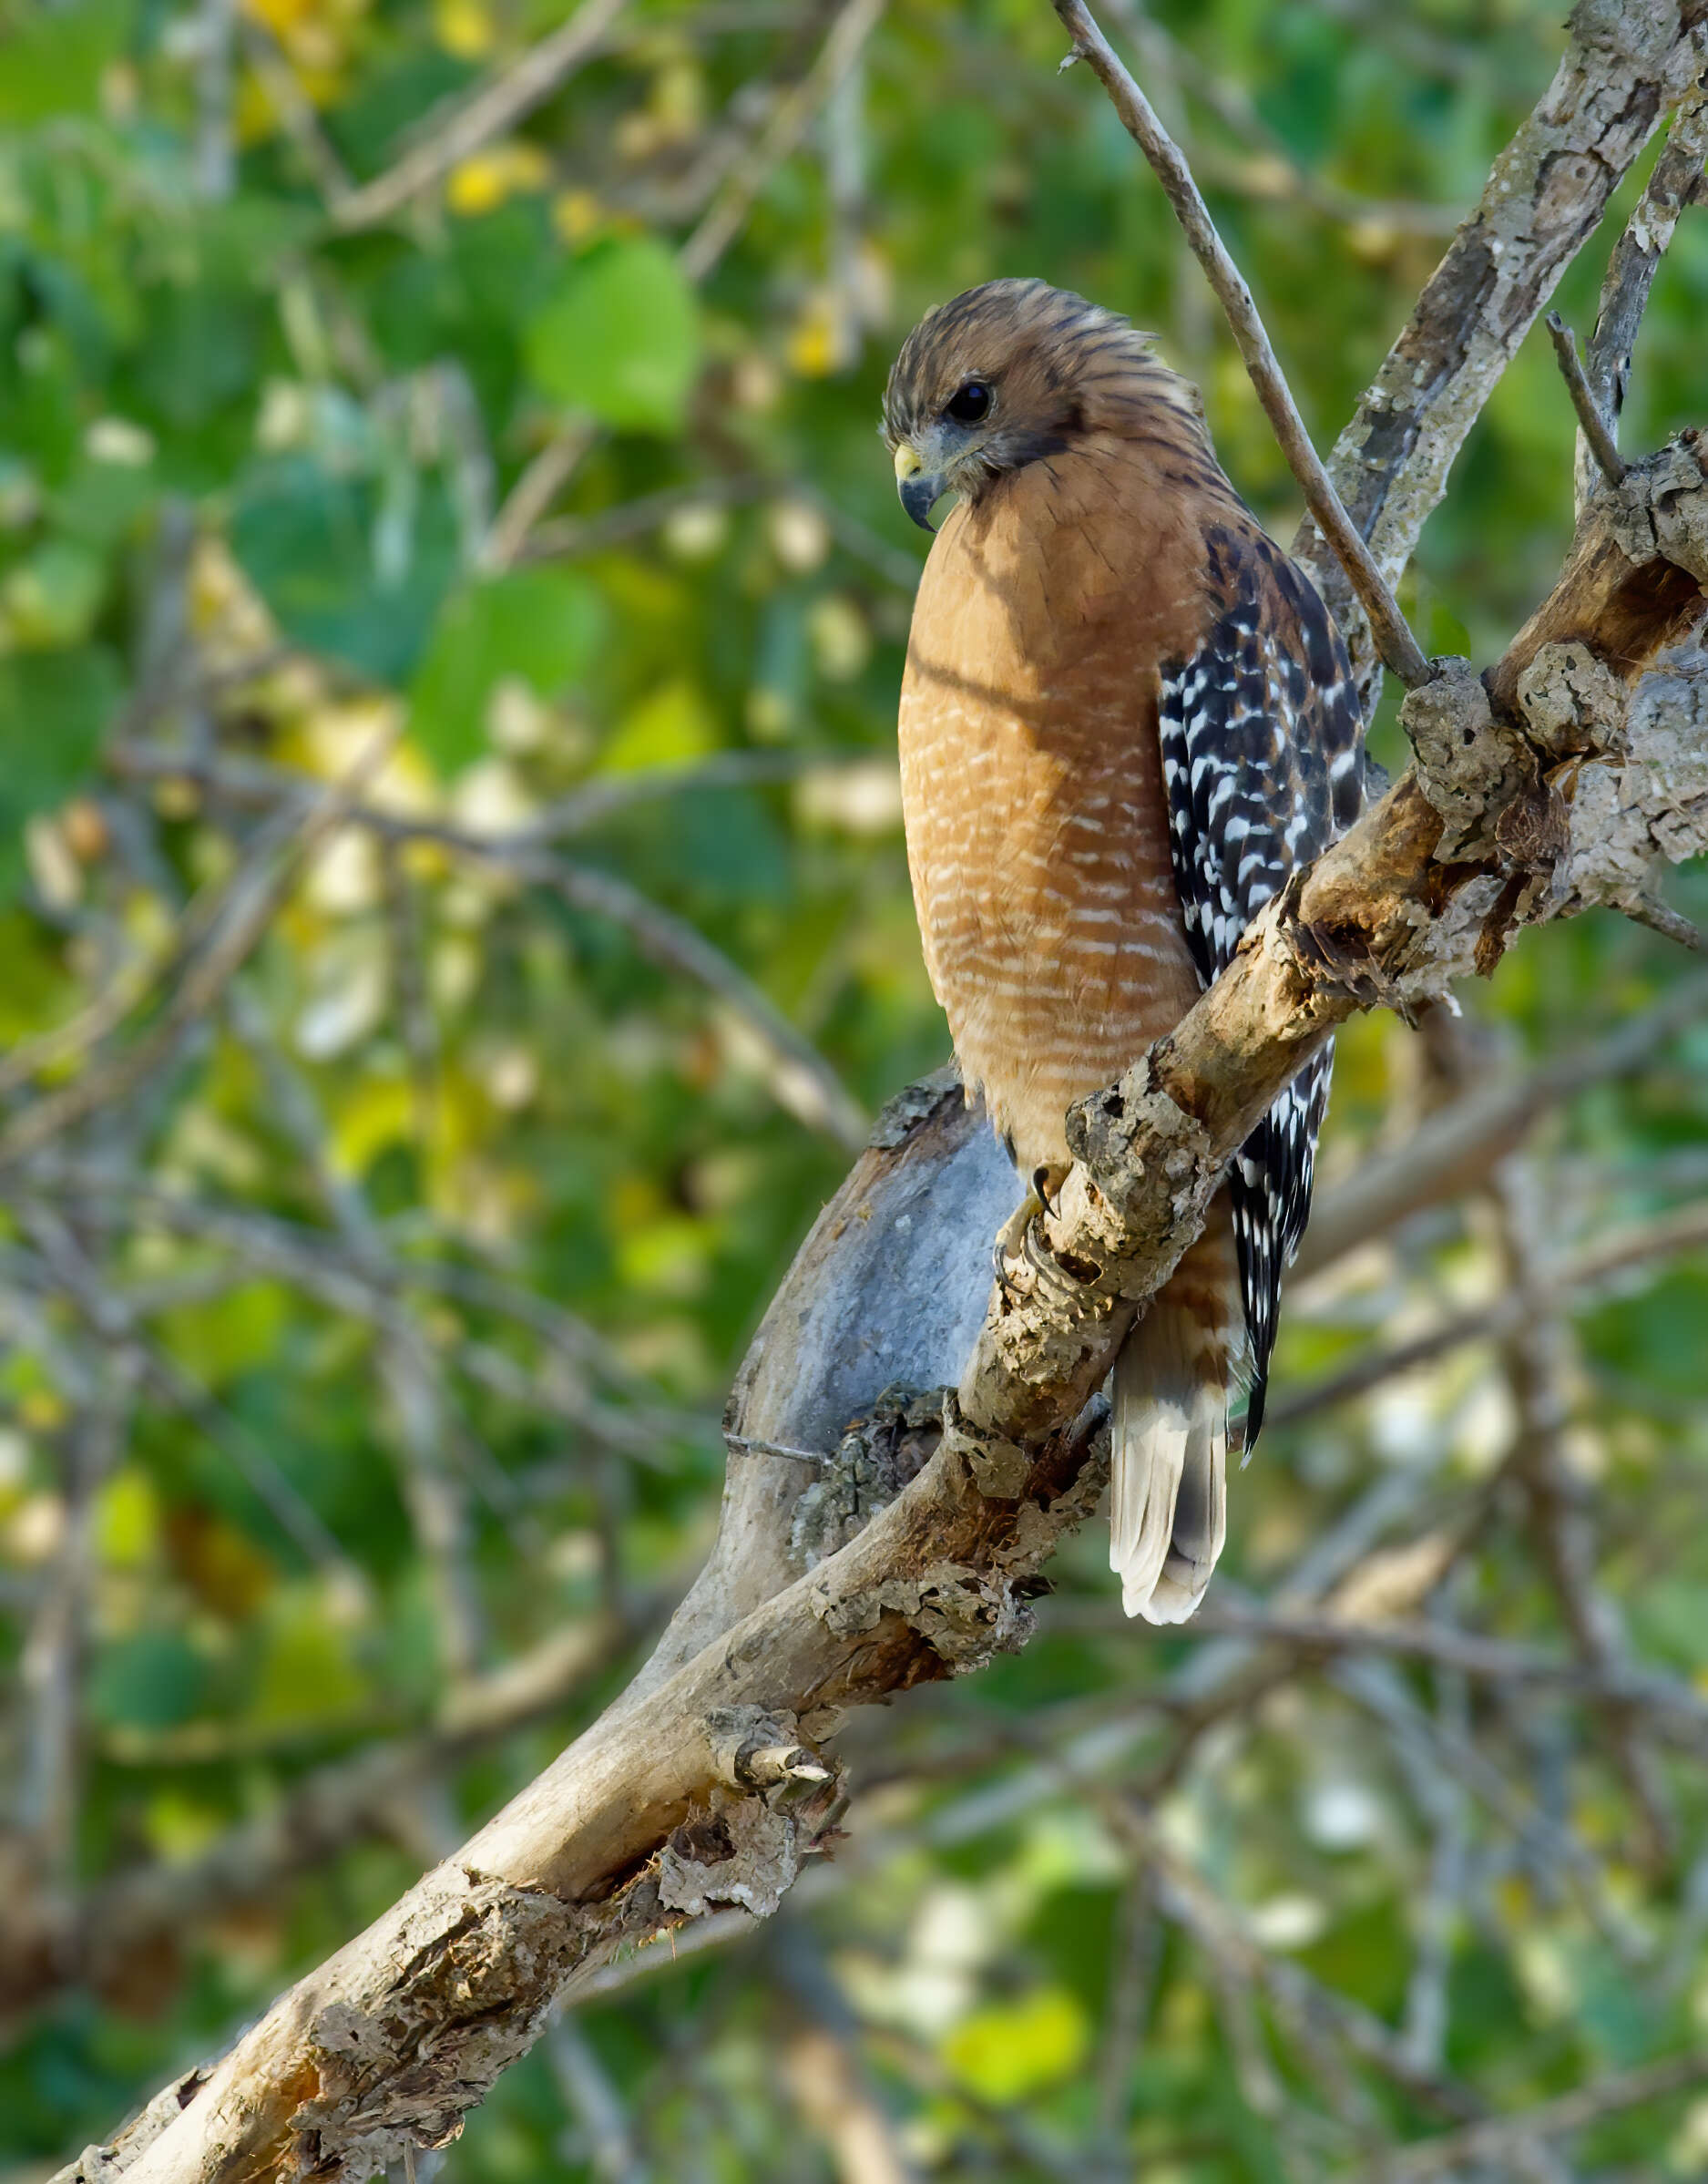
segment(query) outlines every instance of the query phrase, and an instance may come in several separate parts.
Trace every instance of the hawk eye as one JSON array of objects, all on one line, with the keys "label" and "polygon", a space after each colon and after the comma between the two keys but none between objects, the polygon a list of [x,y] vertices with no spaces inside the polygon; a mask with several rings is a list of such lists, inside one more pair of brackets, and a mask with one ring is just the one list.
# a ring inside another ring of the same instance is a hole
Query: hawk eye
[{"label": "hawk eye", "polygon": [[987,414],[991,401],[991,390],[980,381],[968,381],[961,385],[946,404],[945,414],[950,418],[964,424],[972,424],[979,421]]}]

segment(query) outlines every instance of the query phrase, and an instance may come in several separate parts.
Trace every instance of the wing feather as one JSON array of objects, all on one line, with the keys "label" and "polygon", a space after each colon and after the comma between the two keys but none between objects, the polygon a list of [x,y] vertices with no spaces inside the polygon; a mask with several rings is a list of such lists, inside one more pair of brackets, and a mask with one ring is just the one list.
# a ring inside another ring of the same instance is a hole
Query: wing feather
[{"label": "wing feather", "polygon": [[[1294,867],[1313,859],[1355,819],[1362,799],[1362,719],[1345,649],[1322,600],[1296,566],[1253,526],[1250,532],[1218,526],[1207,534],[1208,575],[1221,610],[1192,656],[1162,664],[1159,719],[1175,879],[1196,968],[1206,986],[1227,967],[1246,928]],[[1244,1439],[1249,1451],[1261,1427],[1283,1276],[1296,1252],[1309,1211],[1315,1144],[1327,1103],[1333,1049],[1313,1058],[1269,1109],[1232,1165],[1230,1185],[1252,1377]]]}]

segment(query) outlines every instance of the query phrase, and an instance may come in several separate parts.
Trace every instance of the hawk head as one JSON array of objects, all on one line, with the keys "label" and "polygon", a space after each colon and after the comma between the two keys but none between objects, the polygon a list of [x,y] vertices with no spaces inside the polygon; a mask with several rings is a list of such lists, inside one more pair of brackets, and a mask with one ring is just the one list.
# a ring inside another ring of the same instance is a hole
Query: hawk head
[{"label": "hawk head", "polygon": [[893,455],[900,497],[912,520],[930,530],[930,508],[947,489],[975,500],[1005,473],[1069,448],[1092,434],[1130,431],[1160,400],[1197,425],[1202,414],[1195,391],[1151,355],[1150,337],[1113,313],[1037,279],[1010,279],[984,282],[931,311],[906,338],[887,381],[882,430]]}]

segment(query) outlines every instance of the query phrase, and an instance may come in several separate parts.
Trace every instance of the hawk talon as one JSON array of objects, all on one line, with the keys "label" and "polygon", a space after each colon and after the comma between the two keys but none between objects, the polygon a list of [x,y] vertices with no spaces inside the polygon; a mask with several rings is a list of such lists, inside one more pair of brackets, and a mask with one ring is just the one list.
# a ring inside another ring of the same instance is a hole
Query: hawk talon
[{"label": "hawk talon", "polygon": [[1027,1195],[998,1234],[993,1246],[993,1271],[995,1281],[1006,1297],[1013,1295],[1007,1274],[1007,1260],[1027,1256],[1026,1238],[1035,1218],[1044,1208],[1044,1202],[1034,1188]]}]

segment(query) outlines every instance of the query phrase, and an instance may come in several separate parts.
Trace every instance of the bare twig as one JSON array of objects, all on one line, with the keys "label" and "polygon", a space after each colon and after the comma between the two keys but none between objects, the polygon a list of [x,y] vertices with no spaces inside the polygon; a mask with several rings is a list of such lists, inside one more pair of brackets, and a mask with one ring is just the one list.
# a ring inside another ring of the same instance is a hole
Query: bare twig
[{"label": "bare twig", "polygon": [[1389,2156],[1377,2172],[1376,2184],[1411,2184],[1487,2163],[1510,2161],[1519,2139],[1567,2137],[1604,2118],[1693,2087],[1708,2077],[1708,2050],[1700,2050],[1608,2076],[1517,2114],[1469,2124]]},{"label": "bare twig", "polygon": [[336,206],[347,199],[352,188],[341,158],[321,125],[319,114],[288,58],[281,52],[271,26],[262,18],[245,13],[239,21],[239,35],[243,53],[259,86],[325,203]]},{"label": "bare twig", "polygon": [[[366,828],[386,842],[429,842],[476,863],[557,894],[573,907],[610,919],[628,930],[641,952],[662,968],[691,978],[725,1003],[770,1058],[769,1089],[790,1113],[854,1150],[865,1143],[867,1119],[823,1055],[741,969],[688,922],[654,902],[619,876],[557,857],[540,845],[537,830],[551,826],[550,815],[513,832],[483,834],[353,801],[340,809],[339,819]],[[302,798],[302,777],[265,767],[246,769],[227,762],[189,769],[175,757],[130,751],[119,761],[126,770],[146,775],[187,776],[210,794],[253,805]],[[0,1135],[0,1164],[7,1157],[8,1139]],[[30,1109],[19,1119],[19,1129],[36,1111]]]},{"label": "bare twig", "polygon": [[[100,1109],[124,1099],[176,1051],[180,1037],[208,1017],[226,987],[270,929],[275,915],[307,863],[350,815],[397,738],[394,727],[377,733],[343,780],[328,788],[298,815],[282,851],[242,866],[219,900],[206,946],[179,979],[155,1027],[107,1066],[89,1070],[61,1091],[42,1096],[18,1114],[0,1135],[0,1167],[28,1154]],[[263,852],[275,848],[270,837]]]},{"label": "bare twig", "polygon": [[1663,938],[1696,954],[1708,950],[1708,939],[1690,919],[1655,897],[1639,897],[1621,905],[1623,914],[1638,924]]},{"label": "bare twig", "polygon": [[[1624,405],[1631,359],[1653,278],[1684,208],[1700,199],[1708,145],[1708,100],[1700,83],[1675,115],[1668,141],[1657,159],[1641,198],[1611,255],[1584,362],[1586,382],[1595,414],[1607,422],[1610,439],[1616,441],[1617,426]],[[1586,498],[1592,480],[1587,449],[1579,458],[1577,484],[1579,502]]]},{"label": "bare twig", "polygon": [[1271,1407],[1270,1419],[1273,1426],[1294,1423],[1416,1368],[1467,1342],[1507,1339],[1538,1304],[1553,1308],[1630,1269],[1652,1260],[1708,1247],[1708,1203],[1698,1203],[1610,1232],[1549,1271],[1529,1298],[1510,1288],[1476,1307],[1452,1314],[1392,1348],[1365,1354],[1338,1372],[1293,1393]]},{"label": "bare twig", "polygon": [[302,1774],[268,1810],[240,1821],[190,1858],[144,1864],[119,1871],[91,1889],[77,1912],[61,1912],[65,1931],[52,1955],[54,1974],[15,1961],[16,1943],[0,1923],[0,2013],[24,2003],[37,2009],[53,1991],[72,1979],[105,1978],[129,1956],[143,1957],[162,1940],[212,1923],[244,1903],[272,1900],[289,1879],[365,1838],[384,1835],[394,1808],[472,1756],[568,1707],[661,1613],[669,1594],[663,1588],[639,1600],[623,1615],[584,1617],[505,1664],[471,1679],[448,1696],[439,1721],[426,1729],[375,1743]]},{"label": "bare twig", "polygon": [[1296,1280],[1320,1269],[1425,1208],[1447,1203],[1481,1184],[1499,1161],[1517,1149],[1541,1117],[1583,1091],[1645,1066],[1658,1050],[1708,1012],[1708,977],[1697,977],[1674,985],[1652,1008],[1615,1027],[1604,1037],[1555,1057],[1525,1072],[1504,1073],[1466,1091],[1430,1115],[1399,1143],[1371,1155],[1347,1178],[1319,1192],[1294,1273]]},{"label": "bare twig", "polygon": [[388,169],[343,198],[332,209],[333,225],[344,233],[390,219],[490,140],[506,131],[556,93],[580,65],[598,49],[629,0],[582,0],[582,5],[549,36],[453,108],[446,119]]},{"label": "bare twig", "polygon": [[557,428],[527,464],[504,500],[479,550],[480,565],[490,573],[501,572],[515,564],[541,518],[580,466],[597,436],[597,427],[585,417],[574,416]]},{"label": "bare twig", "polygon": [[[884,8],[885,0],[845,0],[815,60],[802,79],[782,96],[767,126],[738,161],[723,187],[678,255],[687,277],[697,285],[711,272],[746,219],[769,174],[797,148],[816,111],[855,64]],[[578,470],[598,436],[598,427],[585,417],[571,416],[558,427],[525,468],[502,506],[481,550],[481,564],[492,571],[508,569],[529,549],[531,538],[549,507]],[[585,0],[584,15],[595,2]]]},{"label": "bare twig", "polygon": [[[1498,1171],[1490,1188],[1505,1280],[1528,1308],[1502,1347],[1505,1371],[1515,1399],[1519,1426],[1509,1461],[1527,1495],[1539,1555],[1581,1658],[1601,1675],[1619,1668],[1627,1648],[1618,1612],[1597,1581],[1595,1529],[1583,1484],[1574,1474],[1566,1449],[1568,1333],[1560,1315],[1542,1299],[1553,1252],[1544,1197],[1529,1163],[1519,1154]],[[1664,1783],[1637,1730],[1633,1711],[1615,1699],[1602,1704],[1609,1745],[1641,1816],[1648,1864],[1658,1872],[1669,1861],[1675,1830]]]},{"label": "bare twig", "polygon": [[1578,352],[1575,336],[1557,311],[1548,312],[1544,321],[1584,439],[1601,473],[1610,484],[1619,485],[1629,468],[1619,453],[1606,417],[1601,414]]},{"label": "bare twig", "polygon": [[1457,228],[1459,214],[1447,207],[1413,200],[1365,198],[1338,187],[1304,166],[1247,90],[1227,72],[1207,65],[1135,0],[1109,0],[1109,12],[1138,52],[1147,71],[1175,81],[1180,89],[1209,109],[1245,153],[1219,159],[1202,146],[1192,155],[1201,172],[1208,172],[1218,184],[1259,198],[1294,200],[1330,220],[1402,235],[1448,236]]},{"label": "bare twig", "polygon": [[1304,426],[1248,288],[1220,238],[1186,163],[1139,87],[1110,46],[1081,0],[1052,0],[1079,56],[1086,61],[1105,88],[1120,118],[1150,161],[1227,317],[1260,402],[1309,508],[1351,584],[1369,620],[1381,658],[1409,689],[1428,681],[1431,668],[1401,613],[1366,543],[1352,521]]},{"label": "bare twig", "polygon": [[681,266],[690,280],[699,282],[711,272],[740,230],[770,174],[798,147],[814,114],[855,64],[882,14],[885,0],[847,0],[834,19],[817,56],[801,81],[782,96],[763,131],[737,167],[680,252]]},{"label": "bare twig", "polygon": [[565,2015],[553,2024],[544,2041],[547,2057],[568,2107],[579,2123],[587,2140],[592,2170],[600,2184],[645,2184],[649,2173],[638,2150],[633,2126],[615,2085],[595,2049],[573,2019]]}]

